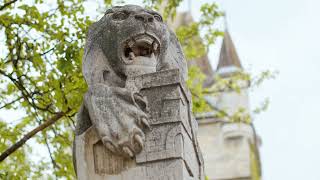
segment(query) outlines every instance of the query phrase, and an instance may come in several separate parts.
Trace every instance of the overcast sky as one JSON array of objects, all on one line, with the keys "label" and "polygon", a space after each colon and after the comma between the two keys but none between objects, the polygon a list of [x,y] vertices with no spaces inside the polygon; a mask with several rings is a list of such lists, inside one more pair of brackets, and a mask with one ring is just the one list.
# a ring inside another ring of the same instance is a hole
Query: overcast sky
[{"label": "overcast sky", "polygon": [[[319,108],[320,96],[320,48],[319,44],[320,40],[320,0],[218,0],[221,9],[227,12],[227,18],[228,28],[234,42],[243,65],[249,71],[255,73],[265,70],[276,70],[280,72],[276,80],[271,80],[249,94],[252,107],[260,103],[265,97],[269,97],[271,101],[268,111],[256,117],[255,122],[258,133],[262,139],[261,154],[264,180],[319,180],[320,144],[320,112]],[[209,55],[212,65],[216,65],[219,50],[221,43],[221,39],[210,51]],[[211,1],[193,0],[191,10],[195,18],[199,17],[199,8],[202,3]],[[13,118],[21,116],[21,112],[5,112]],[[188,3],[184,2],[179,10],[188,10]]]},{"label": "overcast sky", "polygon": [[[227,12],[227,21],[230,32],[244,67],[252,72],[257,72],[268,69],[280,71],[277,79],[267,82],[259,88],[251,92],[250,96],[252,106],[257,105],[265,97],[270,97],[271,103],[268,111],[256,117],[255,124],[263,143],[261,151],[264,180],[320,180],[319,168],[320,155],[320,111],[319,107],[320,97],[320,34],[320,0],[221,0],[217,1],[221,8]],[[214,66],[218,56],[217,51],[219,43],[211,49],[210,57]],[[195,0],[192,4],[192,12],[196,17],[199,4]]]}]

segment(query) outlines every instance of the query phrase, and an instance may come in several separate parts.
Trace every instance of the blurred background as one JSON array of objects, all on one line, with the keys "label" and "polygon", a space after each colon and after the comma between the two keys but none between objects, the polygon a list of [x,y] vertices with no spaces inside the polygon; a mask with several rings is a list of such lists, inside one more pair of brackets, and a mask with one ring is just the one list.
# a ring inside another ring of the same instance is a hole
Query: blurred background
[{"label": "blurred background", "polygon": [[[317,171],[318,167],[320,147],[320,137],[318,117],[319,112],[318,107],[320,87],[320,55],[318,51],[320,39],[320,24],[318,19],[320,15],[320,1],[312,0],[258,0],[254,1],[244,0],[185,0],[177,2],[176,12],[189,12],[195,22],[201,21],[203,14],[200,10],[203,5],[215,3],[221,15],[210,25],[217,31],[225,32],[227,28],[242,66],[243,70],[253,76],[266,72],[270,73],[272,77],[255,87],[249,89],[249,99],[250,109],[254,109],[263,103],[269,102],[266,110],[258,114],[250,113],[257,133],[262,143],[259,149],[262,172],[262,179],[275,180],[299,180],[303,179],[314,180],[320,180],[320,175]],[[63,168],[53,163],[71,163],[70,157],[64,161],[58,158],[70,156],[70,152],[59,147],[69,145],[56,145],[66,139],[55,139],[55,128],[58,133],[69,129],[69,134],[61,134],[68,137],[68,141],[72,141],[72,126],[68,127],[65,119],[65,124],[55,126],[47,132],[48,136],[39,133],[36,138],[30,140],[21,154],[15,154],[16,158],[8,159],[0,164],[0,177],[20,177],[27,177],[31,174],[39,178],[43,172],[48,174],[55,172],[54,179],[73,179],[74,175],[65,175],[73,170],[71,166]],[[24,101],[18,101],[13,106],[1,108],[0,113],[1,124],[0,153],[4,151],[25,134],[38,125],[46,118],[51,117],[50,113],[44,112],[39,113],[39,121],[30,122],[35,112],[30,106],[22,105]],[[6,22],[9,18],[5,16],[7,12],[20,14],[16,9],[19,5],[26,4],[30,6],[35,5],[49,11],[50,7],[63,2],[55,1],[19,1],[13,3],[6,9],[0,9],[0,42],[1,70],[9,72],[14,71],[14,64],[6,65],[5,61],[8,54],[14,54],[6,43],[8,31],[12,30]],[[70,0],[70,4],[83,4],[84,8],[81,16],[89,16],[89,20],[95,21],[101,17],[105,9],[110,6],[109,2],[97,1],[74,2]],[[215,70],[219,62],[223,36],[217,33],[213,43],[209,44],[206,50],[211,67]],[[8,92],[8,82],[5,77],[0,75],[1,85],[1,101],[5,103],[19,96],[18,88],[13,88],[12,92]],[[9,167],[18,159],[22,164],[34,161],[44,168],[34,169],[26,166],[19,169],[20,174],[12,175]],[[152,5],[152,1],[143,1],[126,0],[125,4]],[[62,110],[66,107],[58,105],[51,110]],[[200,37],[204,38],[205,30],[199,29]],[[83,42],[79,42],[74,48],[83,47]],[[12,1],[0,1],[0,7],[5,4]],[[39,86],[48,82],[43,78],[40,82]],[[77,37],[84,39],[85,32]],[[66,152],[66,156],[58,156],[62,152]],[[48,148],[54,155],[49,157]],[[74,113],[64,119],[73,118]],[[77,109],[79,103],[71,107]],[[55,62],[49,58],[46,62]],[[85,92],[85,87],[78,92]],[[28,160],[21,157],[32,157]],[[52,54],[53,59],[59,57]],[[37,68],[31,71],[38,72]],[[31,30],[29,34],[36,33]],[[117,2],[113,4],[124,4]],[[56,161],[51,159],[57,157]],[[31,73],[31,77],[36,75]]]}]

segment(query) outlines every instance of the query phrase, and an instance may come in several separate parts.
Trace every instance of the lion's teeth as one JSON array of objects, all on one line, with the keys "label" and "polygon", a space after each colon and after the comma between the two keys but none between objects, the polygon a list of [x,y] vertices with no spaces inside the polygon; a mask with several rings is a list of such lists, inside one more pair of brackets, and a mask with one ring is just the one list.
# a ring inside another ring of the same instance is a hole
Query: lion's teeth
[{"label": "lion's teeth", "polygon": [[157,43],[153,43],[153,50],[156,51],[158,47],[158,44]]},{"label": "lion's teeth", "polygon": [[129,59],[133,60],[135,58],[135,54],[132,52],[130,52],[129,55],[130,58]]},{"label": "lion's teeth", "polygon": [[131,49],[135,43],[134,40],[130,40],[128,43],[128,45]]},{"label": "lion's teeth", "polygon": [[144,36],[139,36],[134,39],[137,43],[142,42],[144,42],[150,45],[151,45],[154,40],[152,40],[154,39],[146,35],[142,35]]}]

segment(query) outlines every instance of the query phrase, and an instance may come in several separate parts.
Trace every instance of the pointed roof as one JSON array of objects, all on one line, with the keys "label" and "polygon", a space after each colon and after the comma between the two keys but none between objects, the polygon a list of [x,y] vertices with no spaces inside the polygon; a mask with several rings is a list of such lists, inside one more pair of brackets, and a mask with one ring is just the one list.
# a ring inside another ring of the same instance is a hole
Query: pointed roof
[{"label": "pointed roof", "polygon": [[224,36],[222,45],[220,53],[220,56],[218,64],[217,69],[218,70],[225,67],[236,67],[242,69],[243,69],[239,58],[237,54],[236,50],[230,35],[227,29],[226,29],[224,33]]}]

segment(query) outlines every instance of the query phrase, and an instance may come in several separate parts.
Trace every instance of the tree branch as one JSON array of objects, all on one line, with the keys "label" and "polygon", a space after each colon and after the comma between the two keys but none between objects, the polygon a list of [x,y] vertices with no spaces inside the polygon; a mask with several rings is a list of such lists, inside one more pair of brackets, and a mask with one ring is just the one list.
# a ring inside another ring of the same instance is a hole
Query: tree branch
[{"label": "tree branch", "polygon": [[47,111],[53,114],[56,114],[49,109],[51,105],[52,104],[48,104],[45,108],[41,107],[36,104],[34,99],[33,97],[34,93],[32,93],[30,94],[29,92],[24,86],[20,76],[16,79],[11,75],[15,72],[13,72],[9,74],[7,74],[2,70],[0,68],[0,75],[2,75],[10,79],[13,84],[21,91],[22,95],[27,102],[33,107],[40,110],[45,111]]},{"label": "tree branch", "polygon": [[0,162],[1,162],[7,158],[7,157],[13,153],[18,149],[24,145],[27,141],[39,132],[43,130],[53,124],[61,118],[66,114],[68,113],[66,112],[59,112],[54,116],[45,121],[44,123],[35,128],[31,131],[27,133],[24,137],[14,144],[12,145],[5,151],[0,155]]},{"label": "tree branch", "polygon": [[13,0],[11,1],[10,1],[6,3],[1,6],[0,7],[0,11],[4,9],[17,1],[18,0]]},{"label": "tree branch", "polygon": [[57,169],[55,168],[60,169],[61,168],[56,162],[54,159],[54,157],[53,157],[51,149],[49,145],[48,140],[46,136],[46,134],[42,135],[44,136],[45,143],[50,157],[51,161],[52,164],[54,169]]},{"label": "tree branch", "polygon": [[24,98],[22,97],[20,97],[10,102],[6,103],[0,107],[0,110],[10,105],[11,105],[20,100]]}]

